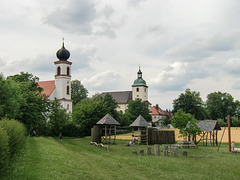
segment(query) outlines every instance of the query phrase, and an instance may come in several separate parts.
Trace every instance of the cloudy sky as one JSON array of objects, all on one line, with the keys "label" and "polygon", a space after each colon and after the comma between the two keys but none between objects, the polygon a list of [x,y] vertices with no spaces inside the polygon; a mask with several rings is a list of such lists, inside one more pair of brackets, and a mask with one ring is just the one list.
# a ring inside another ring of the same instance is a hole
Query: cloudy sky
[{"label": "cloudy sky", "polygon": [[1,0],[0,12],[0,72],[5,76],[17,74],[22,71],[31,73],[40,78],[40,81],[53,80],[55,68],[53,62],[57,60],[56,51],[61,48],[63,36],[65,40],[65,46],[71,54],[69,61],[73,62],[72,67],[72,80],[77,79],[88,89],[90,96],[97,92],[110,91],[131,90],[131,86],[136,78],[139,65],[149,88],[149,100],[153,105],[157,104],[164,109],[172,109],[172,102],[187,88],[201,93],[201,97],[205,101],[208,94],[217,91],[230,93],[236,100],[240,100],[240,7],[240,0],[118,0],[25,0]]}]

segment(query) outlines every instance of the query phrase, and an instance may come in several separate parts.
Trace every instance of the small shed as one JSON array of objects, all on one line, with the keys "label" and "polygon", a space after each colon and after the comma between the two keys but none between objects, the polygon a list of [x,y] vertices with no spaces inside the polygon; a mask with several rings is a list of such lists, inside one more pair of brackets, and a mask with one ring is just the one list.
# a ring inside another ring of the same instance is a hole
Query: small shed
[{"label": "small shed", "polygon": [[202,131],[202,134],[199,136],[201,136],[199,142],[198,140],[198,144],[201,140],[203,143],[203,145],[208,145],[209,142],[210,146],[214,146],[214,144],[218,145],[217,135],[218,131],[218,130],[221,130],[221,127],[219,125],[217,120],[200,120],[197,125]]},{"label": "small shed", "polygon": [[[148,125],[149,125],[147,121],[140,115],[139,115],[135,121],[129,126],[132,127],[132,135],[133,135],[138,138],[138,143],[140,144],[144,144],[148,145]],[[138,128],[138,135],[134,135],[134,128]]]},{"label": "small shed", "polygon": [[[95,124],[103,126],[102,127],[102,142],[109,143],[111,143],[111,140],[115,141],[113,142],[115,145],[116,141],[116,126],[119,125],[120,125],[120,123],[114,119],[111,115],[107,114]],[[112,137],[113,135],[113,139]]]}]

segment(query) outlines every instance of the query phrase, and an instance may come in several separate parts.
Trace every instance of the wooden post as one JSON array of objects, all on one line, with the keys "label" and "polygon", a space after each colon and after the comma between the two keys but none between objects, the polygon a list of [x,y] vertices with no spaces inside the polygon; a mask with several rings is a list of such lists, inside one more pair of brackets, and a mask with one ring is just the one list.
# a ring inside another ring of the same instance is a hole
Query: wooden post
[{"label": "wooden post", "polygon": [[111,143],[111,126],[113,125],[110,125],[109,130],[109,135],[108,133],[109,139],[109,143]]},{"label": "wooden post", "polygon": [[116,144],[116,124],[114,130],[115,131],[114,134],[114,144]]},{"label": "wooden post", "polygon": [[144,150],[140,150],[139,153],[140,155],[144,155]]},{"label": "wooden post", "polygon": [[218,145],[217,133],[218,131],[216,129],[216,145]]},{"label": "wooden post", "polygon": [[182,153],[183,157],[187,157],[187,151],[183,151]]},{"label": "wooden post", "polygon": [[168,156],[168,146],[167,145],[163,145],[163,152],[164,156]]},{"label": "wooden post", "polygon": [[156,156],[159,156],[160,154],[160,145],[159,144],[155,144],[154,147],[154,152]]},{"label": "wooden post", "polygon": [[172,147],[172,156],[174,157],[178,157],[178,147],[174,147],[173,149]]},{"label": "wooden post", "polygon": [[211,135],[212,137],[212,132],[210,131],[210,146],[212,146],[212,140],[211,139],[212,139]]},{"label": "wooden post", "polygon": [[147,155],[151,155],[151,147],[146,146],[148,147],[146,149]]},{"label": "wooden post", "polygon": [[107,126],[105,124],[105,142],[107,142]]},{"label": "wooden post", "polygon": [[227,118],[228,122],[228,140],[229,148],[229,152],[231,152],[231,131],[230,120],[230,116],[229,115],[227,116],[228,120]]},{"label": "wooden post", "polygon": [[137,155],[137,151],[133,151],[132,153],[136,155]]}]

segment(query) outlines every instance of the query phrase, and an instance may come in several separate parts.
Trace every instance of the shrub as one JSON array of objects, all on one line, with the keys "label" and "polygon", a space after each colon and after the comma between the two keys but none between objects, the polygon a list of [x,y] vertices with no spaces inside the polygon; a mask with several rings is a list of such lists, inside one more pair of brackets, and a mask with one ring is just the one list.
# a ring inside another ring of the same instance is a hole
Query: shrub
[{"label": "shrub", "polygon": [[79,137],[83,136],[81,132],[80,126],[79,128],[78,126],[71,123],[68,124],[64,126],[63,127],[62,132],[64,136]]},{"label": "shrub", "polygon": [[9,137],[6,131],[1,127],[0,128],[0,176],[3,173],[4,169],[8,166],[9,160],[10,156],[9,158]]},{"label": "shrub", "polygon": [[6,132],[9,137],[9,148],[10,158],[20,149],[24,142],[25,138],[25,129],[24,125],[17,121],[12,119],[13,120],[6,119],[8,118],[3,118],[0,122],[0,127],[2,127]]}]

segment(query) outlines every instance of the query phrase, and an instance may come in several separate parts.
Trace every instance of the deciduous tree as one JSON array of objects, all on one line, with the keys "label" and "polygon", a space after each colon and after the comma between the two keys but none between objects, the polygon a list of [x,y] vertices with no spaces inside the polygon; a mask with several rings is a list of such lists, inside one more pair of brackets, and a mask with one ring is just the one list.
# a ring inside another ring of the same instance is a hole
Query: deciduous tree
[{"label": "deciduous tree", "polygon": [[186,113],[189,113],[193,115],[194,115],[195,118],[199,120],[203,120],[203,119],[207,118],[207,112],[204,107],[204,104],[200,96],[200,93],[195,91],[191,91],[190,89],[186,89],[185,93],[181,93],[178,98],[173,101],[173,112],[177,112],[180,108],[181,109]]},{"label": "deciduous tree", "polygon": [[73,101],[74,106],[76,104],[82,100],[86,98],[87,98],[88,92],[89,91],[85,88],[84,87],[79,80],[73,80],[71,83],[71,98]]}]

